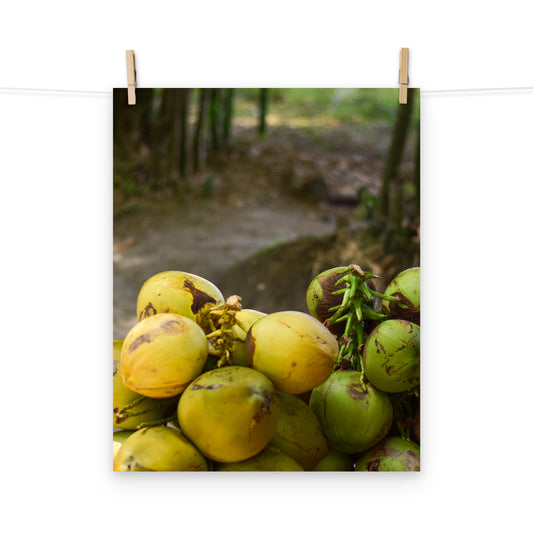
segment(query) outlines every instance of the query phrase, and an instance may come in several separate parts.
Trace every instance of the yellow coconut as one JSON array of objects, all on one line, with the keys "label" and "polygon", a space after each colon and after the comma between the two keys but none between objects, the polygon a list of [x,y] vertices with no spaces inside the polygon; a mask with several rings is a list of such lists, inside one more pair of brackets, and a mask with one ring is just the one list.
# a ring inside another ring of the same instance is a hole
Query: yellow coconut
[{"label": "yellow coconut", "polygon": [[177,429],[166,426],[157,426],[136,431],[123,442],[114,459],[113,466],[114,471],[208,471],[208,466],[206,460],[190,441]]},{"label": "yellow coconut", "polygon": [[284,311],[270,314],[258,320],[250,329],[246,341],[248,354],[253,368],[267,376],[279,391],[291,394],[301,394],[314,388],[326,381],[332,371],[338,355],[338,345],[336,339],[323,324],[308,314],[295,311]]},{"label": "yellow coconut", "polygon": [[179,271],[166,271],[157,274],[148,279],[143,285],[139,293],[137,301],[137,317],[139,321],[151,316],[161,313],[176,313],[194,320],[198,313],[204,308],[224,302],[223,295],[217,287],[209,281],[197,275]]},{"label": "yellow coconut", "polygon": [[121,352],[122,378],[125,386],[138,393],[153,398],[166,398],[175,396],[185,390],[188,384],[200,374],[207,358],[208,342],[205,333],[193,320],[177,314],[165,313],[149,317],[136,324],[126,336]]},{"label": "yellow coconut", "polygon": [[198,448],[205,456],[219,462],[238,462],[249,458],[260,452],[272,438],[279,415],[279,410],[273,385],[266,377],[253,369],[239,366],[230,366],[212,370],[201,375],[189,385],[180,398],[177,409],[179,425],[184,433]]},{"label": "yellow coconut", "polygon": [[140,429],[140,424],[154,422],[170,415],[177,405],[178,397],[162,399],[149,398],[133,391],[123,384],[122,377],[120,357],[123,340],[114,340],[113,345],[113,426],[117,428],[128,430]]},{"label": "yellow coconut", "polygon": [[178,403],[178,396],[169,398],[151,398],[134,392],[123,384],[120,361],[115,360],[113,363],[113,426],[117,428],[128,430],[133,430],[140,429],[140,424],[152,423],[171,415]]}]

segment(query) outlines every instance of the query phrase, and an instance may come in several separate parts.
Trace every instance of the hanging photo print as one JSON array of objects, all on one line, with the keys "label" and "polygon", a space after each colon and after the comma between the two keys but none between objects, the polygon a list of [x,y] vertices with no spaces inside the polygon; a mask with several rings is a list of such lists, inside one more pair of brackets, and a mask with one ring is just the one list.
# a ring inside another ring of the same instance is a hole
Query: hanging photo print
[{"label": "hanging photo print", "polygon": [[398,89],[281,89],[219,88],[215,89],[136,89],[136,105],[128,105],[127,89],[113,90],[114,216],[113,471],[420,471],[420,110],[419,89],[409,89],[407,104],[398,104]]}]

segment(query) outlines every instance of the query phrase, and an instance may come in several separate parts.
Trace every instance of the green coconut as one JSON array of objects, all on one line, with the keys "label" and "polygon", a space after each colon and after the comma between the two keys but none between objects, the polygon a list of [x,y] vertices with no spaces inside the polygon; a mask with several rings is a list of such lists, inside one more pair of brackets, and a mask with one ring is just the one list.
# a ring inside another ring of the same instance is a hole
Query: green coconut
[{"label": "green coconut", "polygon": [[[331,309],[340,305],[343,299],[343,295],[334,293],[347,287],[347,282],[337,284],[342,277],[346,275],[347,266],[339,266],[331,268],[320,273],[312,280],[307,289],[306,294],[306,302],[310,314],[324,324],[334,334],[338,336],[343,334],[345,327],[345,322],[338,322],[334,324],[330,324],[328,320],[335,313]],[[370,289],[375,290],[375,286],[371,279],[364,282]],[[379,303],[377,298],[372,298],[372,306],[376,311]]]},{"label": "green coconut", "polygon": [[325,457],[312,469],[315,471],[354,471],[354,460],[350,454],[340,452],[334,448],[330,448]]},{"label": "green coconut", "polygon": [[412,322],[396,319],[384,321],[374,328],[367,339],[363,352],[363,365],[367,379],[380,390],[391,393],[403,392],[420,385],[420,327]]},{"label": "green coconut", "polygon": [[367,383],[365,389],[361,383],[361,373],[352,371],[335,371],[326,382],[313,390],[310,400],[310,406],[320,422],[321,428],[331,445],[339,451],[350,454],[363,451],[373,446],[386,436],[392,424],[393,418],[393,406],[388,394]]},{"label": "green coconut", "polygon": [[412,441],[404,440],[400,437],[388,437],[361,455],[357,461],[355,467],[355,471],[420,471],[420,449],[419,445]]},{"label": "green coconut", "polygon": [[397,302],[391,302],[384,299],[382,305],[383,310],[389,313],[391,317],[410,321],[420,325],[420,267],[414,267],[403,271],[399,274],[390,282],[383,295],[394,297]]},{"label": "green coconut", "polygon": [[278,448],[269,446],[255,456],[243,461],[230,463],[218,463],[214,466],[215,471],[303,471],[302,466],[289,456]]},{"label": "green coconut", "polygon": [[[309,312],[313,317],[323,323],[334,314],[330,309],[341,304],[342,300],[342,294],[332,294],[341,289],[346,287],[346,283],[339,284],[337,287],[336,283],[345,275],[346,266],[338,266],[324,271],[319,274],[312,280],[307,289],[306,294],[306,301]],[[336,334],[340,334],[344,329],[344,324],[340,323],[333,326],[331,330]]]},{"label": "green coconut", "polygon": [[290,456],[302,466],[304,470],[312,470],[316,465],[327,453],[328,445],[317,418],[309,406],[302,400],[292,395],[278,393],[277,397],[280,408],[280,416],[276,425],[275,432],[270,444]]}]

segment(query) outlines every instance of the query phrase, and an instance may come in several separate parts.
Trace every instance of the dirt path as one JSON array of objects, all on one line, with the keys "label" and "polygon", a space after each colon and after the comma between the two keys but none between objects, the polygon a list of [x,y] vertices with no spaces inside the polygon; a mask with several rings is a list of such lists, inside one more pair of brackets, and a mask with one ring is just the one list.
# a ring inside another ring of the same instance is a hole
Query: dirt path
[{"label": "dirt path", "polygon": [[331,210],[310,209],[309,205],[291,200],[279,200],[252,205],[222,205],[213,199],[205,199],[177,208],[164,207],[159,211],[143,218],[142,212],[125,217],[115,224],[114,241],[114,339],[123,338],[136,321],[136,298],[141,286],[151,276],[164,270],[181,270],[197,274],[208,279],[217,285],[225,295],[224,287],[220,285],[224,272],[232,266],[262,249],[310,235],[328,235],[335,230],[336,218]]}]

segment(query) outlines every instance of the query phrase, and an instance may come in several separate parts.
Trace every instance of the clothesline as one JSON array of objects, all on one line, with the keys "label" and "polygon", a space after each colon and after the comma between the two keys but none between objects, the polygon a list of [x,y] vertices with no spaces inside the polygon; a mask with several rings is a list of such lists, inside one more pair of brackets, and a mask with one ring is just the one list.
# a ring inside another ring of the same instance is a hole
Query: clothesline
[{"label": "clothesline", "polygon": [[506,87],[502,88],[482,88],[460,89],[452,89],[420,90],[421,94],[429,94],[452,93],[459,93],[492,92],[511,92],[528,91],[533,90],[533,87]]},{"label": "clothesline", "polygon": [[112,91],[98,91],[82,90],[60,89],[50,89],[30,88],[0,87],[0,91],[9,92],[18,92],[25,93],[36,92],[49,93],[66,94],[89,95],[96,95],[105,96],[112,95]]},{"label": "clothesline", "polygon": [[[64,94],[81,95],[86,95],[90,96],[94,95],[101,96],[107,96],[112,95],[113,91],[97,91],[85,90],[63,89],[24,88],[10,87],[0,87],[0,91],[7,92],[34,93]],[[533,90],[533,87],[500,87],[496,88],[476,88],[448,89],[420,90],[420,94],[458,94],[465,93],[469,94],[476,93],[501,92],[516,92],[529,91]]]}]

